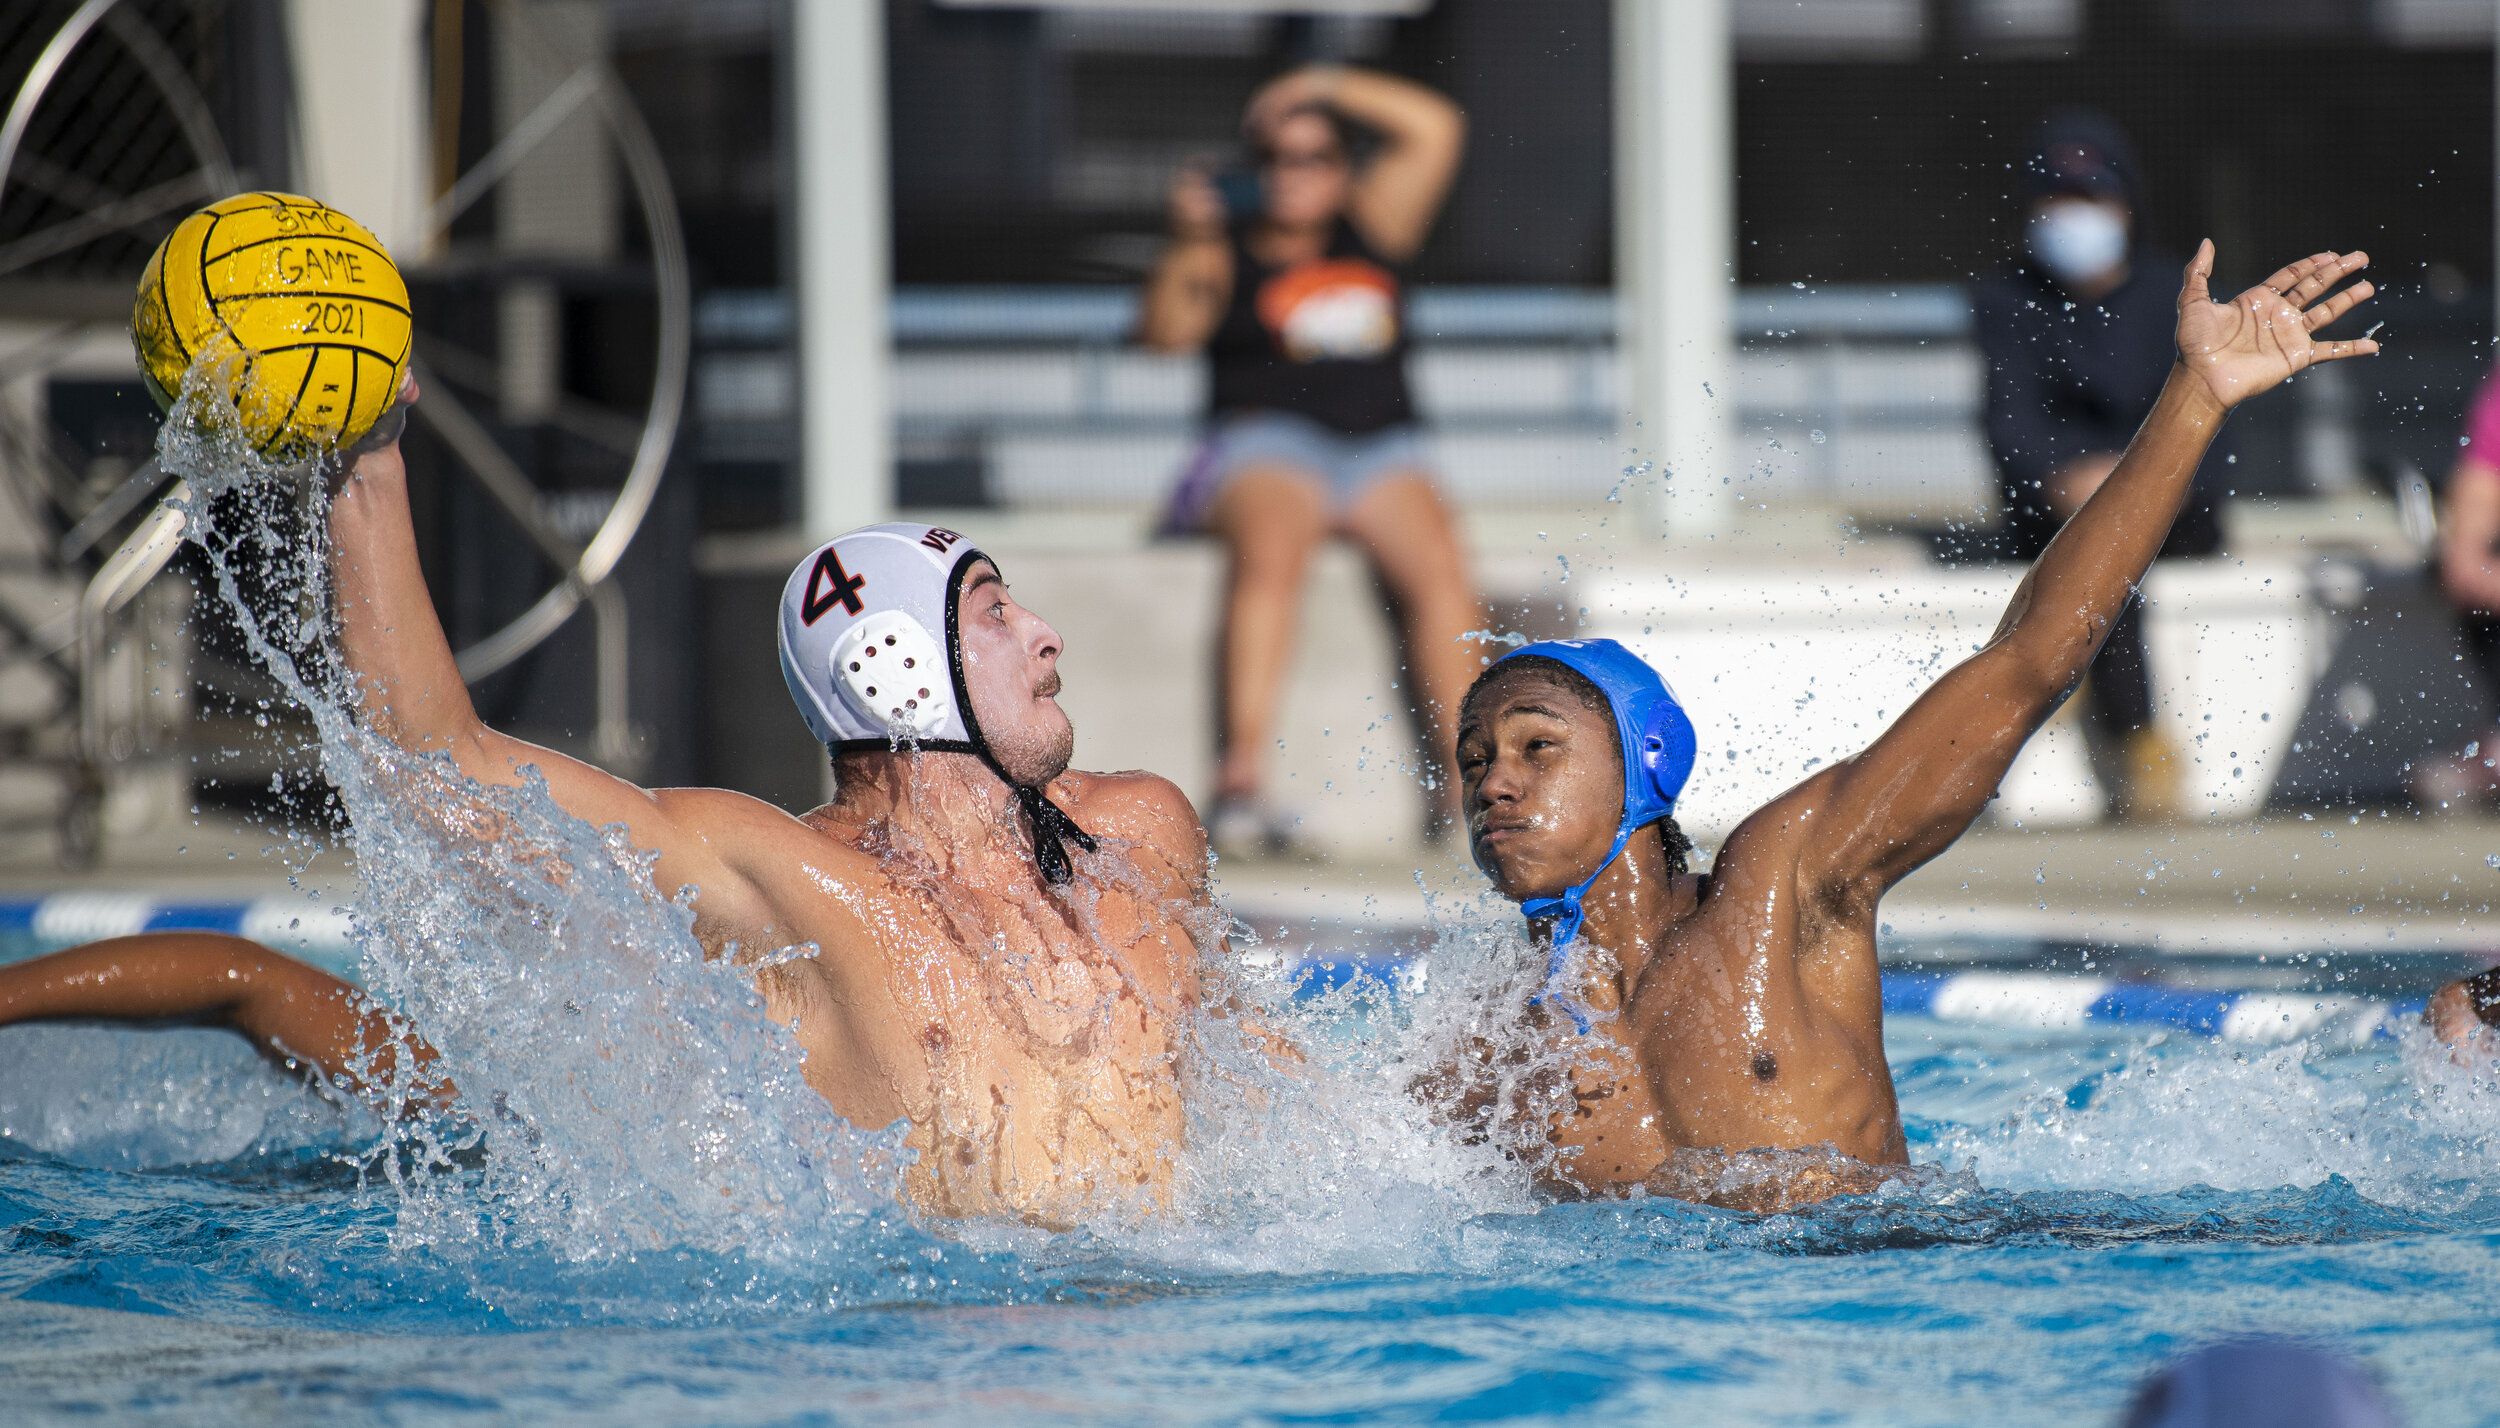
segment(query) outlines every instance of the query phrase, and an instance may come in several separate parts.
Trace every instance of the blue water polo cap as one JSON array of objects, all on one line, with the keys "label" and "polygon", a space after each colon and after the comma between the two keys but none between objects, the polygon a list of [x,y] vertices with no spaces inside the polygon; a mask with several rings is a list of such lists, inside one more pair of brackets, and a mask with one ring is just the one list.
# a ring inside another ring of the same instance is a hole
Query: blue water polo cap
[{"label": "blue water polo cap", "polygon": [[[1622,853],[1634,831],[1671,815],[1697,760],[1697,735],[1688,715],[1660,674],[1630,650],[1612,639],[1539,641],[1511,651],[1502,661],[1530,656],[1553,660],[1585,676],[1605,694],[1615,716],[1624,770],[1623,807],[1618,832],[1605,859],[1580,883],[1557,897],[1524,900],[1521,911],[1531,919],[1554,917],[1546,982],[1536,1001],[1557,995],[1569,947],[1585,920],[1581,902],[1590,887]],[[1591,1022],[1574,998],[1563,1003],[1584,1033]]]},{"label": "blue water polo cap", "polygon": [[1647,663],[1614,639],[1544,641],[1525,645],[1504,656],[1503,661],[1532,655],[1564,664],[1589,679],[1606,695],[1615,715],[1625,771],[1623,828],[1626,833],[1671,814],[1696,761],[1697,739],[1691,719],[1662,677]]}]

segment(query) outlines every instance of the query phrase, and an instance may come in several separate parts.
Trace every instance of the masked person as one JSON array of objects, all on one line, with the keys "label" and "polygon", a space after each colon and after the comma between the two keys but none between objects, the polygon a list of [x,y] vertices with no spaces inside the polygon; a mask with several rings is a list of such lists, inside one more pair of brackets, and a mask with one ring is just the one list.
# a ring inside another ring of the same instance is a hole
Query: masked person
[{"label": "masked person", "polygon": [[[2143,251],[2138,235],[2144,194],[2126,137],[2107,118],[2072,109],[2045,123],[2023,176],[2025,258],[2014,270],[1979,285],[1973,296],[1975,337],[1987,366],[1986,430],[2006,504],[2003,554],[2030,561],[2109,475],[2129,437],[2156,399],[2172,358],[2172,262]],[[2121,772],[2116,804],[2129,817],[2158,820],[2176,813],[2182,755],[2160,731],[2146,659],[2139,601],[2129,601],[2092,669],[2087,706],[2096,749]],[[2165,557],[2211,555],[2221,543],[2218,510],[2236,445],[2226,431],[2208,451],[2160,553]]]},{"label": "masked person", "polygon": [[[404,750],[448,754],[471,780],[513,786],[535,769],[563,810],[595,826],[621,825],[635,847],[654,854],[653,891],[692,888],[693,934],[713,957],[801,949],[756,971],[768,1015],[794,1029],[808,1083],[854,1126],[911,1125],[904,1194],[926,1212],[1066,1223],[1160,1204],[1184,1129],[1181,1042],[1199,998],[1200,937],[1215,947],[1203,834],[1188,801],[1154,775],[1071,772],[1072,726],[1057,704],[1060,636],[1013,597],[996,564],[956,533],[924,525],[877,525],[836,538],[798,565],[786,585],[779,624],[782,670],[804,718],[827,746],[839,781],[834,800],[800,817],[730,790],[639,788],[600,769],[490,729],[477,716],[423,582],[397,443],[360,457],[333,502],[329,524],[339,649],[357,679],[360,719]],[[404,1064],[400,1099],[447,1100],[458,1068],[343,982],[234,937],[167,933],[103,943],[0,969],[0,1022],[60,1018],[194,1019],[233,1027],[269,1050],[371,1089]]]},{"label": "masked person", "polygon": [[[2174,315],[2175,356],[2143,426],[2030,568],[1991,641],[1936,682],[1863,752],[1816,772],[1738,824],[1704,876],[1685,867],[1689,845],[1671,815],[1695,760],[1694,726],[1662,679],[1628,651],[1605,640],[1528,644],[1487,668],[1461,705],[1458,759],[1473,854],[1501,894],[1519,902],[1549,953],[1543,1001],[1559,1034],[1584,1037],[1571,1104],[1549,1122],[1565,1159],[1554,1178],[1589,1194],[1637,1187],[1760,1210],[1863,1186],[1907,1152],[1883,1042],[1876,911],[1883,893],[1956,840],[1982,810],[2025,742],[2077,686],[2192,493],[2199,464],[2231,408],[2313,363],[2377,350],[2372,341],[2316,342],[2309,335],[2371,295],[2368,282],[2332,291],[2367,260],[2329,252],[2289,265],[2226,305],[2209,300],[2210,243],[2188,267]],[[1768,1178],[1735,1160],[1759,1149],[1774,1152]]]},{"label": "masked person", "polygon": [[[1167,530],[1212,533],[1225,544],[1228,571],[1221,644],[1220,761],[1209,826],[1225,855],[1287,852],[1294,818],[1268,798],[1267,767],[1309,559],[1324,539],[1341,534],[1361,547],[1402,624],[1410,688],[1434,765],[1452,743],[1451,709],[1477,665],[1463,634],[1483,623],[1455,526],[1433,481],[1404,372],[1407,344],[1401,270],[1419,252],[1458,168],[1465,128],[1459,109],[1434,91],[1381,73],[1318,65],[1283,75],[1253,96],[1242,125],[1257,161],[1256,206],[1235,215],[1206,170],[1184,169],[1171,189],[1172,237],[1143,294],[1140,339],[1165,352],[1206,351],[1210,372],[1208,433],[1170,502]],[[1359,165],[1349,141],[1349,123],[1378,135],[1378,149]],[[1434,802],[1445,815],[1455,794],[1442,776]]]}]

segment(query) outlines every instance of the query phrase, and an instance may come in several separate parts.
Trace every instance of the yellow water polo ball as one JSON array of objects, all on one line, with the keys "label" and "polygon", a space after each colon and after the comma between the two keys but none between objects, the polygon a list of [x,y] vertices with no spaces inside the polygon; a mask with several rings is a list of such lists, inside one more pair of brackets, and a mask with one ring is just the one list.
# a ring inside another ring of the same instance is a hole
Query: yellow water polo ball
[{"label": "yellow water polo ball", "polygon": [[227,198],[187,216],[151,256],[141,280],[132,322],[134,344],[150,393],[169,408],[193,363],[207,353],[232,364],[232,396],[250,444],[271,455],[298,456],[360,438],[389,407],[406,375],[413,334],[406,284],[378,238],[349,216],[307,197],[277,192],[250,192]]}]

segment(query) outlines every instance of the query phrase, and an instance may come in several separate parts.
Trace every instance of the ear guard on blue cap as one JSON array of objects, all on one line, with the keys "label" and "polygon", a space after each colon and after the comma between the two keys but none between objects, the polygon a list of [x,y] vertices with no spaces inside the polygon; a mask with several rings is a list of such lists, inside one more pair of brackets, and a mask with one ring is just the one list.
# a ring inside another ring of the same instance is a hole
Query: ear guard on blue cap
[{"label": "ear guard on blue cap", "polygon": [[[1531,919],[1553,918],[1546,983],[1535,1001],[1559,996],[1568,946],[1577,936],[1584,918],[1582,899],[1600,875],[1620,856],[1635,831],[1672,813],[1697,759],[1697,738],[1693,723],[1660,674],[1616,640],[1540,641],[1514,650],[1504,660],[1533,655],[1563,664],[1589,679],[1607,696],[1616,720],[1625,777],[1623,809],[1618,832],[1605,859],[1583,881],[1558,897],[1524,900],[1521,911]],[[1559,998],[1583,1033],[1591,1021],[1575,999]]]}]

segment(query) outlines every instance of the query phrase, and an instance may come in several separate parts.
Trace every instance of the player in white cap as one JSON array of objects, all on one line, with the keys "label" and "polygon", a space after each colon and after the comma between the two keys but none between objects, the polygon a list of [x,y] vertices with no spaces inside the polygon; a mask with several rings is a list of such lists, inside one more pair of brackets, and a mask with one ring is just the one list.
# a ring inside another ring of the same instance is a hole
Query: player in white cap
[{"label": "player in white cap", "polygon": [[1060,683],[1054,668],[1034,686],[1033,707],[996,726],[1001,745],[992,745],[967,685],[961,594],[980,588],[1006,589],[995,563],[953,531],[933,526],[896,522],[856,530],[826,544],[797,566],[785,586],[777,635],[783,674],[804,720],[837,759],[847,753],[891,753],[902,749],[975,755],[1007,784],[1027,816],[1036,864],[1047,884],[1066,884],[1074,875],[1067,844],[1094,852],[1096,842],[1046,796],[1045,784],[1066,770],[1074,730],[1053,700]]},{"label": "player in white cap", "polygon": [[[1203,830],[1182,792],[1154,774],[1069,772],[1073,727],[1058,706],[1060,635],[1014,599],[994,563],[944,528],[889,524],[852,532],[811,553],[789,580],[779,629],[783,666],[803,716],[832,752],[839,792],[804,817],[724,789],[642,789],[600,769],[489,729],[476,714],[422,579],[398,447],[363,453],[336,498],[330,522],[340,643],[360,682],[365,721],[405,748],[448,752],[471,778],[512,785],[536,767],[563,808],[594,825],[625,824],[635,845],[655,852],[658,889],[694,888],[694,933],[710,953],[748,955],[813,943],[819,952],[758,971],[758,984],[775,1019],[795,1025],[808,1080],[854,1125],[911,1124],[906,1194],[931,1213],[1017,1217],[1058,1225],[1155,1205],[1170,1180],[1184,1126],[1180,1051],[1198,994],[1199,937],[1214,938]],[[159,933],[91,945],[0,974],[0,1020],[133,1015],[213,1020],[351,1079],[360,1048],[407,1047],[424,1097],[450,1097],[450,1067],[335,979],[234,937]]]}]

